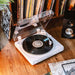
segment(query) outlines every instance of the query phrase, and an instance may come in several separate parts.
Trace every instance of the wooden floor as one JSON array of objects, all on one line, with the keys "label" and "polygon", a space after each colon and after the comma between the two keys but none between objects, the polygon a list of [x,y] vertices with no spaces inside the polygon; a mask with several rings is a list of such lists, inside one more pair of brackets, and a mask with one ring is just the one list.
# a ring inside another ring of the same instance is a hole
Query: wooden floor
[{"label": "wooden floor", "polygon": [[20,53],[15,47],[14,44],[13,40],[11,41],[1,50],[0,55],[0,75],[44,75],[48,72],[50,71],[48,64],[49,63],[61,61],[71,59],[75,59],[75,39],[69,39],[61,38],[61,31],[62,27],[61,26],[55,27],[51,29],[50,27],[47,31],[57,40],[62,44],[63,44],[65,49],[64,50],[64,51],[50,58],[49,58],[42,62],[33,66],[30,64],[29,63]]}]

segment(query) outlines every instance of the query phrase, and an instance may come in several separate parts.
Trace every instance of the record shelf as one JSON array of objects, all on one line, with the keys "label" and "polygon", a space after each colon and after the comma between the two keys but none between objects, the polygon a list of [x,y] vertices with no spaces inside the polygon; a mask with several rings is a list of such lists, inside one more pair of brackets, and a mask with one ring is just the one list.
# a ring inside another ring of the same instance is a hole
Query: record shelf
[{"label": "record shelf", "polygon": [[[13,19],[14,26],[15,25],[17,25],[17,22],[26,18],[28,18],[32,17],[32,16],[40,13],[47,10],[51,10],[49,9],[53,10],[55,15],[54,14],[54,18],[61,17],[62,17],[62,16],[64,13],[63,14],[66,2],[65,0],[65,3],[64,0],[33,0],[33,3],[32,0],[15,0],[14,3],[11,4]],[[63,5],[63,1],[64,3]],[[40,5],[40,3],[41,3],[41,4]],[[31,8],[31,6],[32,6],[32,7]],[[31,9],[32,9],[32,10],[31,11]]]}]

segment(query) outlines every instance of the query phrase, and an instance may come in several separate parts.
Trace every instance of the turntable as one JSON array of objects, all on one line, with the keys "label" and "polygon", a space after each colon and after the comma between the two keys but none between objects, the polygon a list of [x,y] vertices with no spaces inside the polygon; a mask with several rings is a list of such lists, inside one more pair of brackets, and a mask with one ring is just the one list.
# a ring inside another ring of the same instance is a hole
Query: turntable
[{"label": "turntable", "polygon": [[[63,44],[62,46],[58,41],[57,41],[49,34],[45,31],[42,25],[40,26],[39,27],[37,23],[40,22],[40,17],[41,19],[46,18],[46,19],[50,17],[49,21],[53,15],[53,11],[52,10],[48,10],[50,11],[42,12],[41,14],[33,16],[32,18],[29,18],[19,22],[17,23],[19,24],[16,28],[14,34],[14,41],[17,37],[18,41],[15,42],[15,46],[21,53],[30,63],[31,64],[33,65],[38,63],[56,54],[64,50]],[[22,31],[23,29],[28,27],[31,26],[32,25],[36,28],[31,29],[33,30],[28,30],[28,32],[25,32],[24,30],[24,33],[28,34],[26,33],[30,34],[26,36],[26,34],[24,38],[22,38],[21,34],[23,35],[24,36],[23,32],[21,33],[21,29]],[[48,20],[47,24],[49,22]],[[46,23],[45,27],[47,25]],[[45,23],[45,20],[44,21]]]}]

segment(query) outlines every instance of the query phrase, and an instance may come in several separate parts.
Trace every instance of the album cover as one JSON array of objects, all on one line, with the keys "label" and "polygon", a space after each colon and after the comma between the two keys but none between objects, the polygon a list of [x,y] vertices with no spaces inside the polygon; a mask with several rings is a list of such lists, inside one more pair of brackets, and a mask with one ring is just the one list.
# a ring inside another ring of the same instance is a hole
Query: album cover
[{"label": "album cover", "polygon": [[58,7],[59,3],[59,0],[57,0],[55,3],[55,15],[58,16],[59,14],[59,5]]},{"label": "album cover", "polygon": [[43,11],[45,0],[41,0],[41,2],[39,10],[39,15],[42,11],[43,13]]},{"label": "album cover", "polygon": [[33,16],[34,6],[34,4],[35,0],[31,0],[30,2],[29,11],[29,17],[28,15],[29,18]]},{"label": "album cover", "polygon": [[26,13],[26,18],[28,18],[29,7],[30,5],[30,0],[27,0],[27,4]]},{"label": "album cover", "polygon": [[39,12],[41,1],[42,0],[37,0],[36,3],[35,11],[35,15],[37,15]]},{"label": "album cover", "polygon": [[50,10],[52,0],[48,0],[47,9],[48,10]]},{"label": "album cover", "polygon": [[54,63],[49,63],[49,67],[52,73],[52,75],[75,75],[75,59],[70,59],[72,60],[68,60]]},{"label": "album cover", "polygon": [[20,17],[21,21],[23,18],[23,14],[24,8],[23,10],[24,0],[21,0],[21,11],[20,9],[21,13]]}]

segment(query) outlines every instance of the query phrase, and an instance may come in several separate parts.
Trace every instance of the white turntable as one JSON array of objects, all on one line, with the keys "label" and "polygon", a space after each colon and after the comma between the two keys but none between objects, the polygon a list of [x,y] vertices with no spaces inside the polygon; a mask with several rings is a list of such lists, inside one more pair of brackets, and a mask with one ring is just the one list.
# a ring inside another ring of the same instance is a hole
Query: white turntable
[{"label": "white turntable", "polygon": [[[27,37],[24,38],[23,39],[21,39],[21,36],[17,36],[18,39],[18,41],[15,42],[15,45],[16,47],[21,53],[30,62],[30,64],[32,64],[33,65],[36,64],[60,52],[62,52],[64,49],[63,45],[60,44],[58,41],[55,40],[50,34],[48,34],[44,29],[38,28],[36,29],[37,32],[35,34],[33,34],[33,36],[36,35],[40,34],[41,35],[47,36],[47,38],[50,38],[52,40],[52,42],[49,42],[49,46],[53,42],[53,47],[51,48],[51,50],[49,50],[48,52],[42,54],[33,54],[33,53],[30,53],[28,52],[23,48],[23,41],[26,40]],[[15,34],[18,34],[19,32],[18,32],[19,29],[21,29],[20,26],[16,28]],[[41,44],[36,44],[36,46],[38,47],[37,45],[42,46],[44,44],[41,41],[37,41],[38,43],[40,42]],[[51,16],[51,11],[49,11]],[[33,45],[34,45],[34,42],[33,42]],[[38,52],[40,49],[38,49]],[[21,22],[24,23],[24,22]],[[38,22],[38,20],[37,21]],[[46,13],[47,14],[47,13]],[[26,21],[27,22],[27,21]],[[36,41],[36,40],[35,40]],[[36,42],[35,42],[36,43]],[[32,47],[31,47],[32,48]],[[45,50],[45,49],[44,50]]]}]

